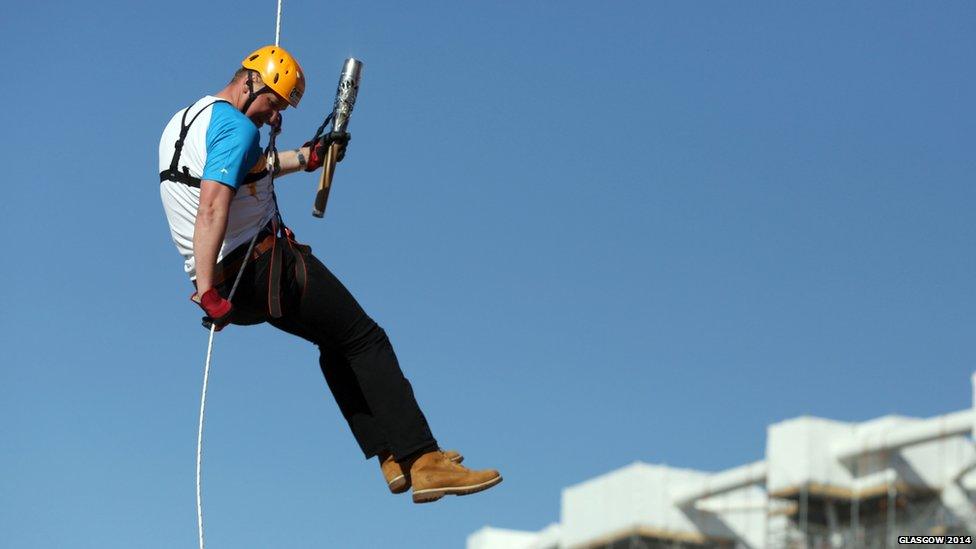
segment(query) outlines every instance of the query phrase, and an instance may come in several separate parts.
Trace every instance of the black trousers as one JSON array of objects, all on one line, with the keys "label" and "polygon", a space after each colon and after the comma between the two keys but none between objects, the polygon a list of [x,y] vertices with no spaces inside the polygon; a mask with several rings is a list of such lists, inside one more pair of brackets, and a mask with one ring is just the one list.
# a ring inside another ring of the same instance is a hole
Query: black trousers
[{"label": "black trousers", "polygon": [[[275,245],[282,247],[280,291],[282,316],[273,319],[268,312],[270,251],[255,259],[249,260],[233,299],[234,312],[231,323],[244,325],[267,322],[279,329],[302,338],[318,346],[320,352],[319,365],[328,385],[357,442],[367,459],[384,451],[390,451],[396,459],[402,459],[418,451],[438,447],[415,397],[409,381],[404,377],[391,344],[384,330],[368,316],[345,287],[308,248],[279,237]],[[217,288],[222,296],[227,297],[237,273],[238,265]],[[302,268],[304,273],[304,288],[301,283]]]}]

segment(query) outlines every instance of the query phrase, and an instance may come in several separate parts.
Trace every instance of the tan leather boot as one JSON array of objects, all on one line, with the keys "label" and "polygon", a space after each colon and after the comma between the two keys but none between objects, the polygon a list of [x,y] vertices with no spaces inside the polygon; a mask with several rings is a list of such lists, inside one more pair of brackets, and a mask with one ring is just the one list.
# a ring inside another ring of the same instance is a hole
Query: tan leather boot
[{"label": "tan leather boot", "polygon": [[476,493],[489,488],[501,482],[502,478],[497,470],[484,470],[476,471],[468,469],[450,460],[443,451],[432,451],[424,454],[414,460],[409,469],[409,475],[413,490],[413,500],[416,504],[436,501],[446,495],[464,495]]},{"label": "tan leather boot", "polygon": [[[408,476],[404,474],[402,467],[393,457],[391,453],[383,453],[378,456],[380,463],[381,470],[384,476],[390,490],[394,494],[398,494],[407,491],[410,487],[410,480]],[[444,455],[451,461],[455,463],[461,463],[464,458],[460,453],[452,450],[444,451]]]}]

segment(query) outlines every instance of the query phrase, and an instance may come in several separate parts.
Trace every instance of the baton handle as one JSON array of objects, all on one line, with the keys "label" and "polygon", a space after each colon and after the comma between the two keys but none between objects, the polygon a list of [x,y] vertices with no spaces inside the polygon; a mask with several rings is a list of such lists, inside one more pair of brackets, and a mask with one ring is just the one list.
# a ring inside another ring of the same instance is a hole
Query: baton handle
[{"label": "baton handle", "polygon": [[313,216],[320,218],[324,217],[335,168],[337,154],[338,144],[332,143],[328,148],[325,160],[323,164],[323,170],[321,174],[312,212]]}]

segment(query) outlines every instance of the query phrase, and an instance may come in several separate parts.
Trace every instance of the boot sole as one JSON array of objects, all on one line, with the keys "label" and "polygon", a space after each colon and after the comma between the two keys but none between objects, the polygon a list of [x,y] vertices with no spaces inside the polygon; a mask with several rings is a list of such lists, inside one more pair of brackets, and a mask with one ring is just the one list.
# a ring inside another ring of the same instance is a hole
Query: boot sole
[{"label": "boot sole", "polygon": [[447,495],[456,495],[460,496],[472,494],[488,489],[502,482],[503,478],[499,475],[493,479],[479,484],[466,486],[454,487],[446,487],[416,491],[412,494],[414,503],[427,503],[436,501]]},{"label": "boot sole", "polygon": [[404,492],[409,489],[409,484],[406,479],[404,475],[400,475],[388,483],[389,488],[392,494],[399,494]]},{"label": "boot sole", "polygon": [[[404,475],[401,475],[388,482],[388,486],[392,494],[400,494],[405,492],[410,489],[410,484]],[[465,459],[461,454],[451,459],[452,462],[460,464]]]}]

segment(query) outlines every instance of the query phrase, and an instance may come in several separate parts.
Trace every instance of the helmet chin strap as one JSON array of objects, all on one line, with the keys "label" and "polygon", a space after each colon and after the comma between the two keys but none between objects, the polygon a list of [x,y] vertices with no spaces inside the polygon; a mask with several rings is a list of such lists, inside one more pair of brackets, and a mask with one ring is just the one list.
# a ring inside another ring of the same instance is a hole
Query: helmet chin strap
[{"label": "helmet chin strap", "polygon": [[246,115],[247,111],[252,103],[259,95],[273,91],[270,87],[266,86],[256,92],[254,90],[254,83],[250,69],[247,73],[247,79],[248,97],[243,106],[241,107],[240,112]]}]

